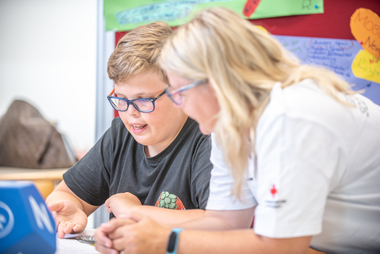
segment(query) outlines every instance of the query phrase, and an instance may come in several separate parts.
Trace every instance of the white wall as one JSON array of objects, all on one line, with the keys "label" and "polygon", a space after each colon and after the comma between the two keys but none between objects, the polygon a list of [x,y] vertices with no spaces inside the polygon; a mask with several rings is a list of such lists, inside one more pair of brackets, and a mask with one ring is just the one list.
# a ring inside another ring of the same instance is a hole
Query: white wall
[{"label": "white wall", "polygon": [[96,0],[0,0],[0,116],[4,114],[11,103],[16,98],[23,99],[34,105],[47,120],[57,121],[58,130],[65,134],[78,150],[87,150],[95,143],[96,54]]}]

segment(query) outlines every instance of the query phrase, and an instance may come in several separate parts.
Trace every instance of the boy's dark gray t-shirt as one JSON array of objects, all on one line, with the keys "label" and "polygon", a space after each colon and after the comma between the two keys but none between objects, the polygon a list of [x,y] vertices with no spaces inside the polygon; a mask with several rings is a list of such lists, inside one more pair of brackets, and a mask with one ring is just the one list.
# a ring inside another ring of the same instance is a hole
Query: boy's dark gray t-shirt
[{"label": "boy's dark gray t-shirt", "polygon": [[120,118],[114,118],[111,126],[87,154],[63,175],[64,180],[68,187],[80,198],[91,205],[100,206],[111,196],[118,193],[130,192],[139,198],[142,204],[175,209],[205,209],[207,203],[210,174],[212,167],[210,160],[211,144],[210,136],[204,135],[199,131],[198,123],[189,118],[176,138],[165,150],[153,157],[145,157],[144,146],[136,142],[132,135],[127,130]]}]

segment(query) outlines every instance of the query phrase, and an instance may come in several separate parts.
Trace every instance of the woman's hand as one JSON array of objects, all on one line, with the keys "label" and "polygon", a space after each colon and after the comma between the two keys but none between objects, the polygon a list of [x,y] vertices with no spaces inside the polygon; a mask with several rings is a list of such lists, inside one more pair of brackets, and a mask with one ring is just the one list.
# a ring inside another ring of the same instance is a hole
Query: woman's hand
[{"label": "woman's hand", "polygon": [[87,215],[73,202],[69,200],[61,200],[48,205],[48,208],[52,213],[56,221],[57,227],[57,233],[59,238],[64,238],[65,234],[72,233],[78,233],[82,232],[85,228],[87,224]]},{"label": "woman's hand", "polygon": [[142,205],[139,199],[134,195],[128,192],[124,193],[120,193],[113,195],[109,198],[106,200],[105,205],[106,210],[110,213],[112,212],[115,216],[117,218],[122,214],[127,214],[134,211],[133,209],[137,207]]},{"label": "woman's hand", "polygon": [[104,254],[119,254],[119,251],[115,250],[113,244],[112,240],[108,237],[108,235],[115,231],[117,228],[133,224],[136,222],[134,220],[126,219],[120,219],[112,218],[108,223],[104,223],[100,225],[100,227],[96,229],[94,236],[95,240],[96,240],[95,247],[98,251]]},{"label": "woman's hand", "polygon": [[[168,240],[171,232],[170,228],[165,228],[161,226],[153,220],[146,216],[132,212],[131,214],[119,219],[112,219],[110,222],[103,225],[96,231],[95,238],[97,242],[95,246],[97,250],[103,253],[111,254],[120,252],[137,254],[152,253],[160,253],[165,254]],[[109,248],[105,249],[102,244],[108,244]],[[119,252],[112,252],[111,248]],[[103,236],[107,235],[108,240]]]}]

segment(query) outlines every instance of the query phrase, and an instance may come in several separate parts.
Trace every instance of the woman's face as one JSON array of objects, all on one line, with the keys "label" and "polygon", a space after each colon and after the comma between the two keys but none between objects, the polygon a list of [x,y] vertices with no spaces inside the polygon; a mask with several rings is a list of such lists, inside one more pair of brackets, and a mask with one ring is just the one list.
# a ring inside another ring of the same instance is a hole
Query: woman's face
[{"label": "woman's face", "polygon": [[[119,111],[119,116],[128,130],[137,142],[146,146],[147,146],[149,152],[148,156],[154,156],[171,144],[181,129],[187,118],[187,117],[180,109],[176,108],[166,94],[164,94],[155,101],[155,111],[148,113],[142,113],[137,110],[130,103],[128,110],[123,112]],[[140,74],[134,75],[124,82],[118,82],[115,86],[115,94],[120,97],[130,100],[141,98],[153,98],[166,89],[168,85],[160,79],[157,73],[151,72]]]},{"label": "woman's face", "polygon": [[[215,91],[208,82],[204,83],[189,89],[181,93],[182,97],[182,104],[176,106],[183,110],[188,116],[198,122],[201,133],[208,135],[212,132],[218,119],[218,114],[220,110],[220,107],[216,97]],[[176,74],[169,71],[167,71],[169,82],[173,89],[177,89],[188,85],[192,83],[191,81]]]}]

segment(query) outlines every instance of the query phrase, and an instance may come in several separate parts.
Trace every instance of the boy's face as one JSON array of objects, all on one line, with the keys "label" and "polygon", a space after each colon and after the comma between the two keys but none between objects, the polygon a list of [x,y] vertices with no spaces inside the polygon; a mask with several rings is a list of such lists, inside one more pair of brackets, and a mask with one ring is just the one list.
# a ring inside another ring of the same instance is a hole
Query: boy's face
[{"label": "boy's face", "polygon": [[[132,104],[130,104],[128,110],[124,112],[119,111],[119,115],[125,126],[138,143],[147,146],[148,152],[147,156],[154,156],[166,148],[175,138],[181,129],[187,117],[180,109],[176,108],[166,94],[164,94],[155,101],[155,111],[148,113],[142,113],[135,109]],[[148,72],[146,73],[138,74],[131,76],[127,81],[115,83],[115,94],[120,97],[130,100],[141,98],[154,98],[169,86],[159,78],[158,73],[152,72]]]}]

